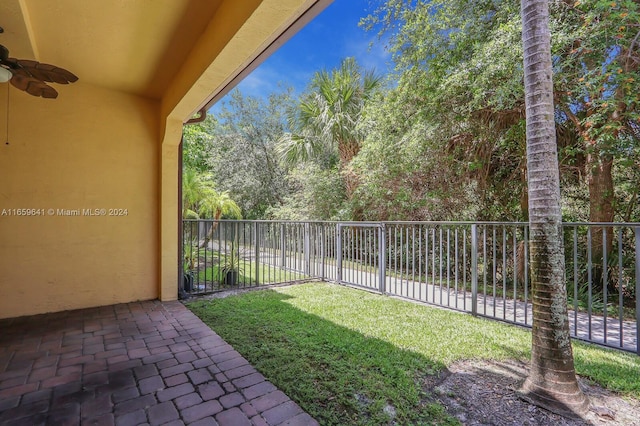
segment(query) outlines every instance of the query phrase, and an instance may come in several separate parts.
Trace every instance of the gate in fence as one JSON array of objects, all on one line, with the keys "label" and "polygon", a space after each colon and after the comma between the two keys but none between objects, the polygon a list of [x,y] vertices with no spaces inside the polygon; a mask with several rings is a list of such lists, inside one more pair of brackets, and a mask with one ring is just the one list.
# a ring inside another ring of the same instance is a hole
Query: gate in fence
[{"label": "gate in fence", "polygon": [[338,238],[336,242],[337,264],[337,282],[341,284],[348,284],[379,292],[384,294],[386,290],[386,270],[385,255],[386,251],[385,224],[376,223],[338,223],[336,234]]}]

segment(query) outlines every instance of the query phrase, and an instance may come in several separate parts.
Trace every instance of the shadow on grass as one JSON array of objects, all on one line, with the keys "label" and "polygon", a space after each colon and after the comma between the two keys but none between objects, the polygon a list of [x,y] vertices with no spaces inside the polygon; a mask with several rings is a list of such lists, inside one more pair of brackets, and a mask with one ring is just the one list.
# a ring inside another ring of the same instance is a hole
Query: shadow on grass
[{"label": "shadow on grass", "polygon": [[[237,297],[190,303],[189,308],[245,357],[272,382],[298,403],[323,425],[444,424],[459,424],[449,417],[442,406],[434,402],[423,390],[426,384],[434,384],[446,366],[415,352],[401,349],[390,343],[360,333],[299,309],[286,302],[290,296],[271,290],[264,290]],[[384,318],[371,318],[373,322]]]}]

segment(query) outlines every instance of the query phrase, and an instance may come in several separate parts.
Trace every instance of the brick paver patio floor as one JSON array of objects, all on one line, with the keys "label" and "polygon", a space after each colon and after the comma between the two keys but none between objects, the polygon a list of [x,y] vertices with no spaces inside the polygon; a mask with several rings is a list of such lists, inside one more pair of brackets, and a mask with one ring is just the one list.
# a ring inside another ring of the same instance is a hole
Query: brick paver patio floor
[{"label": "brick paver patio floor", "polygon": [[237,352],[179,302],[148,301],[5,320],[0,320],[0,425],[184,425],[318,425],[311,417],[259,373]]}]

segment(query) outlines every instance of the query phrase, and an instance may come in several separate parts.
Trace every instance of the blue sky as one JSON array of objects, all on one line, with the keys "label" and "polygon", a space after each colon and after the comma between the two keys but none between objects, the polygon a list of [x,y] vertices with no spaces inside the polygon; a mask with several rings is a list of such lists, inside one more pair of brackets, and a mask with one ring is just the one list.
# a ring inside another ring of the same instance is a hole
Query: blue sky
[{"label": "blue sky", "polygon": [[[378,40],[375,32],[367,32],[357,25],[360,20],[374,10],[376,2],[368,0],[335,0],[324,11],[302,29],[239,84],[237,88],[246,96],[262,97],[279,90],[279,84],[294,87],[297,95],[304,90],[316,70],[324,69],[330,70],[338,66],[343,58],[351,56],[355,57],[359,64],[365,68],[375,68],[378,73],[385,74],[390,67],[390,54],[384,50],[383,43]],[[213,107],[214,112],[220,103]]]}]

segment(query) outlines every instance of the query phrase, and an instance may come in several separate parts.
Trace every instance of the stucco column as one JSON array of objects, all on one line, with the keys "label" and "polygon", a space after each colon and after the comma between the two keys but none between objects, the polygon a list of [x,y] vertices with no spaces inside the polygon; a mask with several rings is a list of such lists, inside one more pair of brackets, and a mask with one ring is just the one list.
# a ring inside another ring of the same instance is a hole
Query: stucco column
[{"label": "stucco column", "polygon": [[159,246],[160,254],[159,289],[158,296],[160,300],[165,301],[176,300],[178,295],[178,266],[179,240],[178,236],[179,212],[178,186],[179,160],[179,145],[181,138],[183,124],[181,120],[168,118],[165,123],[164,135],[162,142],[159,172],[160,188],[159,219],[159,234],[160,242]]}]

